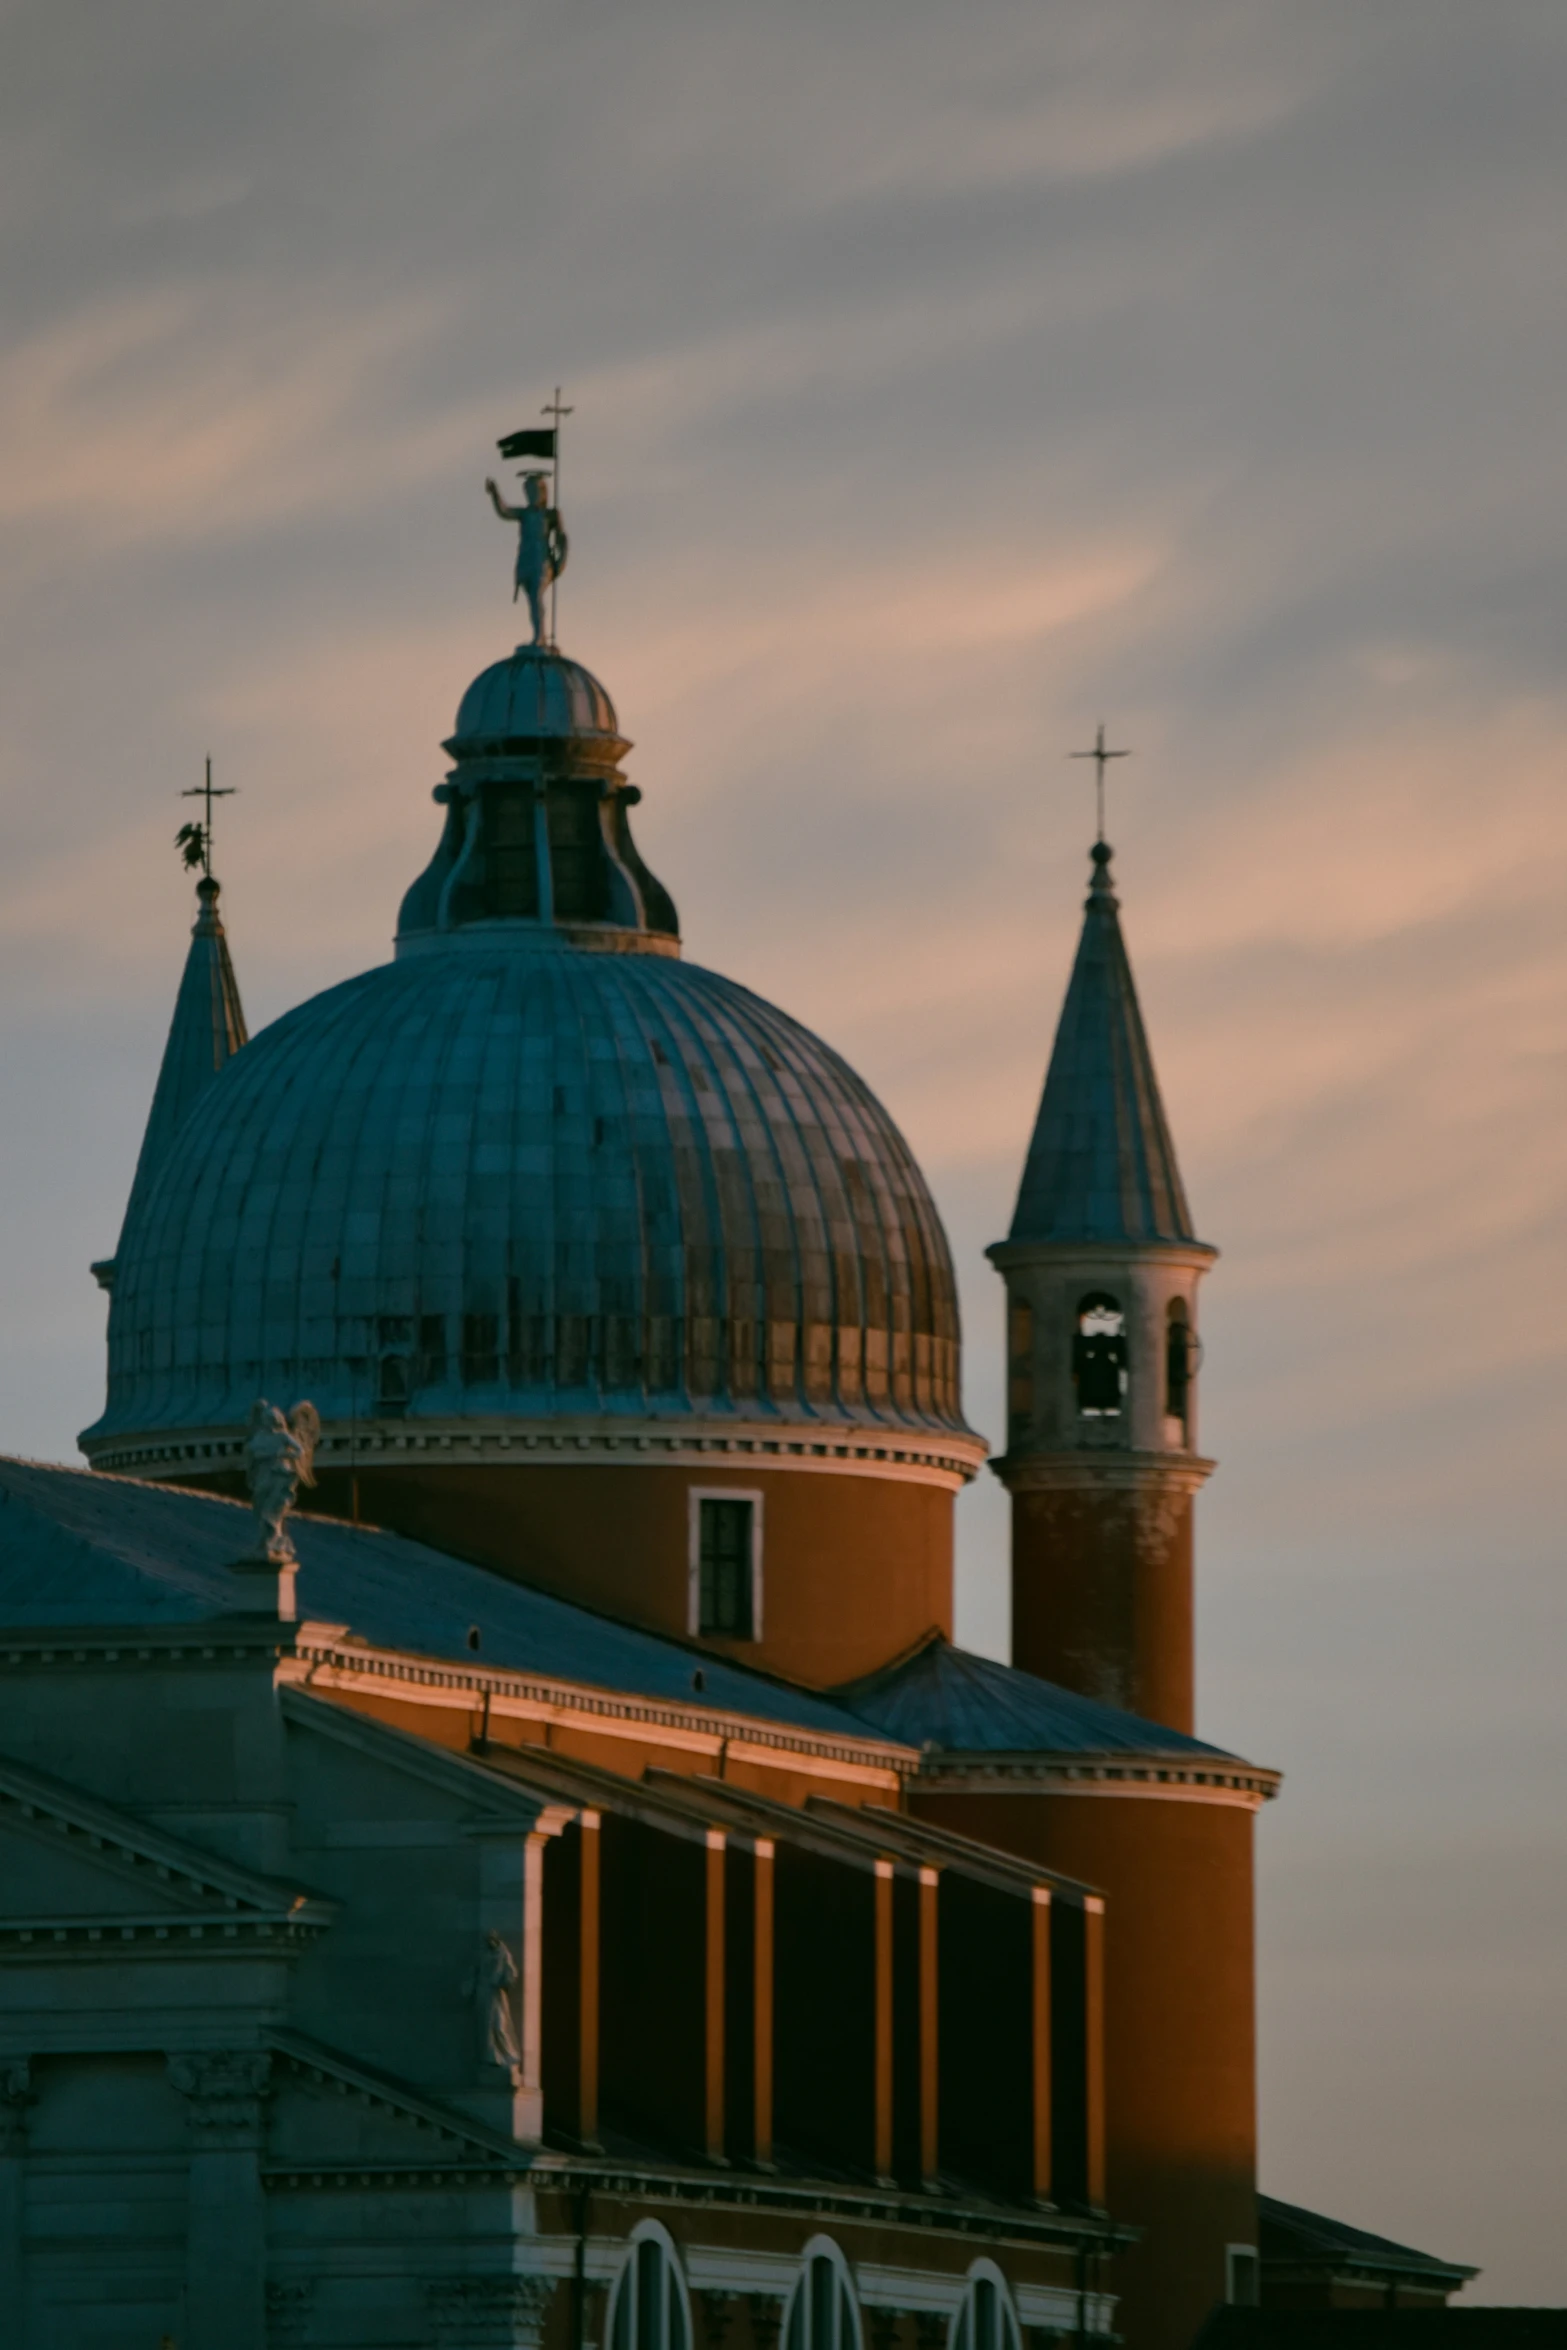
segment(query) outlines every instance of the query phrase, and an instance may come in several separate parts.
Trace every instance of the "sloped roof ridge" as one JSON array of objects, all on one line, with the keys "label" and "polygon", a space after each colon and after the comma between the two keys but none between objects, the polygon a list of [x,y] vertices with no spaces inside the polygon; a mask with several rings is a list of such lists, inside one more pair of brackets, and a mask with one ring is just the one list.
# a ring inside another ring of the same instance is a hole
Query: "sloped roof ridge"
[{"label": "sloped roof ridge", "polygon": [[[334,2078],[368,2102],[398,2114],[457,2143],[467,2143],[517,2169],[531,2166],[538,2151],[535,2147],[516,2141],[390,2075],[364,2064],[297,2030],[275,2026],[265,2028],[262,2037],[267,2047],[301,2070]],[[317,2161],[312,2168],[332,2168]]]},{"label": "sloped roof ridge", "polygon": [[304,1907],[317,1916],[332,1910],[332,1902],[301,1892],[298,1885],[263,1875],[155,1826],[71,1782],[0,1755],[0,1817],[6,1804],[42,1811],[110,1847],[116,1847],[193,1885],[197,1892],[230,1899],[267,1914]]},{"label": "sloped roof ridge", "polygon": [[[1327,2253],[1375,2255],[1380,2263],[1467,2279],[1481,2273],[1475,2266],[1448,2261],[1293,2204],[1260,2193],[1257,2198],[1259,2222],[1263,2230],[1287,2231]],[[1264,2237],[1261,2248],[1266,2257],[1271,2249]]]},{"label": "sloped roof ridge", "polygon": [[497,1803],[497,1820],[519,1809],[535,1817],[550,1804],[536,1798],[532,1790],[519,1805],[514,1789],[485,1769],[482,1758],[437,1744],[421,1734],[361,1712],[300,1685],[283,1684],[278,1698],[285,1717],[338,1743],[384,1758],[390,1765],[448,1789],[456,1797]]},{"label": "sloped roof ridge", "polygon": [[153,1094],[124,1220],[126,1229],[165,1161],[171,1143],[196,1099],[230,1058],[248,1043],[248,1031],[224,927],[217,910],[220,884],[208,874],[197,885],[199,907]]},{"label": "sloped roof ridge", "polygon": [[[291,1522],[301,1563],[298,1596],[301,1621],[343,1626],[368,1649],[459,1660],[466,1668],[526,1677],[569,1690],[751,1724],[767,1734],[884,1748],[899,1743],[827,1694],[705,1651],[392,1531],[304,1513]],[[92,1591],[95,1626],[209,1619],[231,1607],[223,1575],[239,1544],[212,1512],[247,1514],[246,1504],[226,1497],[80,1467],[0,1457],[0,1506],[22,1510],[75,1561],[67,1595],[56,1558],[28,1558],[24,1544],[0,1549],[0,1625],[85,1624],[82,1592],[123,1578],[133,1584],[128,1617],[123,1593]],[[483,1651],[469,1653],[466,1630],[483,1625]],[[691,1685],[699,1665],[704,1687]]]},{"label": "sloped roof ridge", "polygon": [[953,1752],[1163,1755],[1232,1764],[1241,1758],[1194,1737],[1051,1683],[1018,1668],[959,1648],[934,1630],[878,1672],[834,1690],[833,1695],[869,1723],[912,1744]]}]

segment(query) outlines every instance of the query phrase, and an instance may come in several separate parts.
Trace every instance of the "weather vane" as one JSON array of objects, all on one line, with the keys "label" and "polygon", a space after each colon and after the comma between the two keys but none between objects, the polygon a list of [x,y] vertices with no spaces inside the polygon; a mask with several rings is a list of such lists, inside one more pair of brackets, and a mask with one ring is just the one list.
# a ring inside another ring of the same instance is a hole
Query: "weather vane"
[{"label": "weather vane", "polygon": [[175,837],[175,844],[180,850],[187,870],[201,865],[205,879],[212,878],[212,803],[217,797],[236,796],[238,787],[215,787],[212,780],[212,760],[209,755],[205,761],[204,785],[185,790],[179,795],[183,798],[199,798],[205,801],[205,822],[190,822],[183,825]]},{"label": "weather vane", "polygon": [[[570,545],[560,515],[561,419],[575,412],[572,406],[563,403],[559,386],[540,412],[554,419],[549,428],[527,428],[503,437],[497,445],[503,458],[543,457],[553,465],[553,485],[542,472],[524,471],[524,504],[518,508],[505,503],[493,478],[484,485],[498,516],[519,524],[513,600],[525,594],[532,623],[534,644],[556,644],[556,582],[566,563]],[[549,623],[547,636],[544,624],[544,590],[549,590]]]},{"label": "weather vane", "polygon": [[1104,722],[1099,722],[1094,747],[1068,754],[1072,759],[1093,759],[1096,764],[1096,777],[1097,843],[1102,844],[1105,838],[1105,766],[1111,760],[1132,755],[1128,749],[1111,749],[1106,747]]}]

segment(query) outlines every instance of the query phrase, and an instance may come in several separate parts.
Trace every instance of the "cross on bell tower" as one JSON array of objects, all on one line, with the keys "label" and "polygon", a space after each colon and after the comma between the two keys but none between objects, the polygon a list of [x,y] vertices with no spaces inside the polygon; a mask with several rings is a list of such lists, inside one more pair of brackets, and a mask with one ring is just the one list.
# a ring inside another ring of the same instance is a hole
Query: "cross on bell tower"
[{"label": "cross on bell tower", "polygon": [[1096,804],[1096,842],[1103,843],[1105,839],[1105,767],[1108,762],[1132,756],[1130,749],[1111,749],[1105,745],[1106,728],[1102,720],[1097,727],[1095,744],[1087,750],[1080,750],[1067,754],[1071,759],[1091,759],[1095,762]]}]

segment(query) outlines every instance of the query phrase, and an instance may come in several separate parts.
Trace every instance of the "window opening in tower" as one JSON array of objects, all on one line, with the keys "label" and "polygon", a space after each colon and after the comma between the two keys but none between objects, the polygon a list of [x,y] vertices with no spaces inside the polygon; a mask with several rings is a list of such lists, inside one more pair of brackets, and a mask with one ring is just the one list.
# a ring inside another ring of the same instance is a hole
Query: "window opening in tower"
[{"label": "window opening in tower", "polygon": [[1128,1383],[1125,1316],[1118,1300],[1107,1292],[1092,1292],[1079,1301],[1073,1345],[1072,1370],[1079,1415],[1085,1417],[1119,1417]]},{"label": "window opening in tower", "polygon": [[1169,1304],[1166,1327],[1166,1414],[1184,1425],[1188,1417],[1191,1387],[1197,1365],[1198,1341],[1190,1322],[1188,1306],[1184,1300],[1176,1299]]},{"label": "window opening in tower", "polygon": [[1016,1443],[1026,1439],[1032,1420],[1034,1401],[1033,1354],[1033,1309],[1026,1299],[1012,1299],[1009,1315],[1009,1442]]}]

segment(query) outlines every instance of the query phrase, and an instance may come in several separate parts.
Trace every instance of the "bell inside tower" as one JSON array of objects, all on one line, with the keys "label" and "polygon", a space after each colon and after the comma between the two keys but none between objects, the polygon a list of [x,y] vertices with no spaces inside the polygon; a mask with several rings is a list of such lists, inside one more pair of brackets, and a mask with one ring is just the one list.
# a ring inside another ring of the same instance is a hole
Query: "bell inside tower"
[{"label": "bell inside tower", "polygon": [[1119,1418],[1128,1384],[1128,1355],[1125,1314],[1118,1298],[1106,1291],[1096,1290],[1080,1299],[1077,1310],[1072,1359],[1073,1383],[1080,1418]]}]

